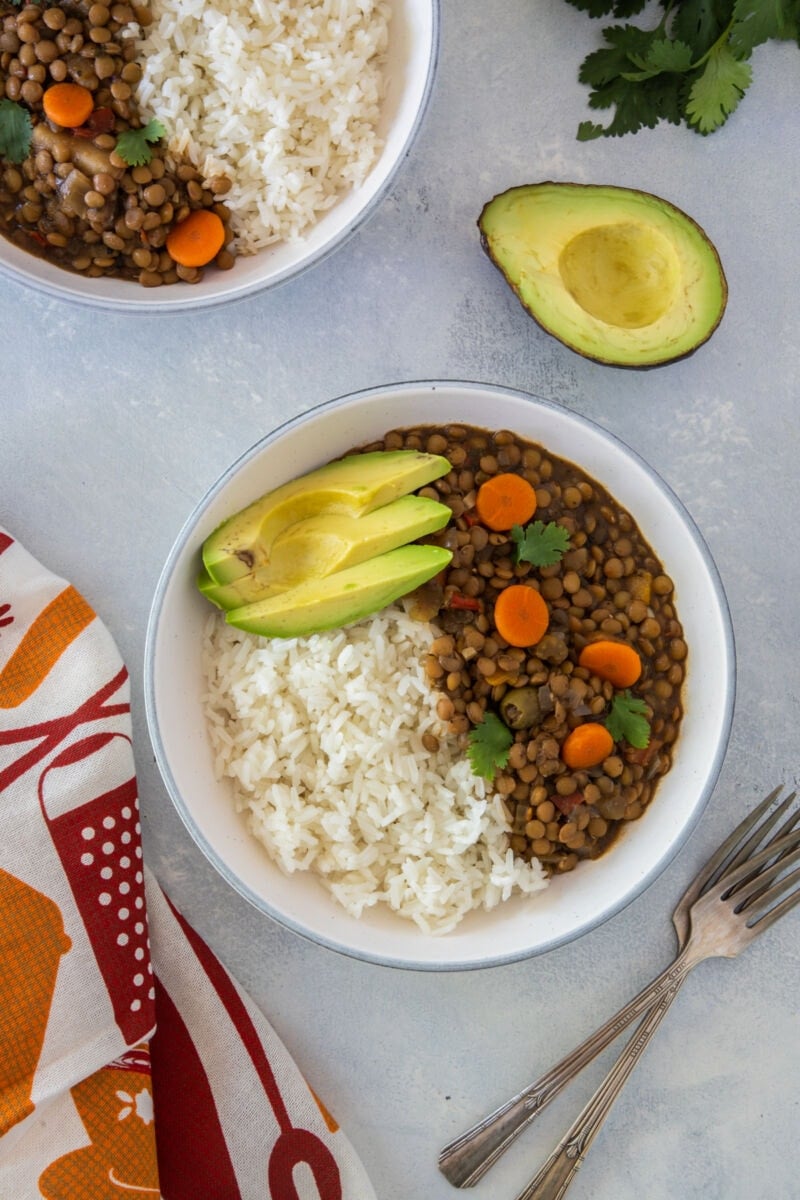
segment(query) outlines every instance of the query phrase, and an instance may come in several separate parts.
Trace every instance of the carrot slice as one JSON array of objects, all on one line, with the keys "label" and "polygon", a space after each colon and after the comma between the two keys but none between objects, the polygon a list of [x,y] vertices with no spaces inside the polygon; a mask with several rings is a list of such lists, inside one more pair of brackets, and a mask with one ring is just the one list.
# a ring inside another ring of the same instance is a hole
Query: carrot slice
[{"label": "carrot slice", "polygon": [[534,645],[544,636],[549,624],[549,612],[546,602],[535,588],[522,584],[515,584],[507,587],[499,594],[494,606],[494,622],[498,633],[509,645],[517,647],[526,647]]},{"label": "carrot slice", "polygon": [[224,244],[225,236],[225,229],[221,219],[213,210],[197,209],[192,212],[182,221],[172,228],[166,239],[166,248],[171,258],[178,264],[188,267],[197,267],[206,265],[214,259]]},{"label": "carrot slice", "polygon": [[61,82],[48,87],[45,91],[42,100],[43,109],[48,118],[58,125],[65,128],[76,128],[82,126],[93,111],[94,101],[92,94],[87,88],[75,83]]},{"label": "carrot slice", "polygon": [[610,640],[597,640],[586,645],[580,653],[578,661],[580,666],[590,671],[601,678],[610,681],[615,687],[624,688],[632,686],[640,677],[642,669],[641,660],[636,650],[627,643]]},{"label": "carrot slice", "polygon": [[573,729],[567,736],[562,744],[561,755],[564,762],[571,769],[586,769],[600,764],[613,752],[614,744],[611,734],[605,726],[595,722],[586,722]]},{"label": "carrot slice", "polygon": [[490,477],[480,486],[476,498],[476,510],[483,524],[495,531],[508,531],[515,525],[523,525],[530,520],[536,510],[537,500],[535,491],[531,484],[521,476],[513,473],[504,473]]}]

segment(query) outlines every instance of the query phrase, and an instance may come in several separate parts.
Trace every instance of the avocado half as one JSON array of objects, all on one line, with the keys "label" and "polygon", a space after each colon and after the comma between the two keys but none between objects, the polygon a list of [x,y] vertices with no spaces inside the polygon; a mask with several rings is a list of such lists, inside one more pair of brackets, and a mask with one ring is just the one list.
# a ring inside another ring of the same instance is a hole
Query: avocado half
[{"label": "avocado half", "polygon": [[700,226],[682,210],[652,194],[621,186],[547,182],[514,187],[496,196],[485,205],[478,220],[482,246],[538,325],[574,351],[599,363],[634,368],[656,367],[689,356],[712,335],[723,315],[727,301],[727,284],[717,250]]}]

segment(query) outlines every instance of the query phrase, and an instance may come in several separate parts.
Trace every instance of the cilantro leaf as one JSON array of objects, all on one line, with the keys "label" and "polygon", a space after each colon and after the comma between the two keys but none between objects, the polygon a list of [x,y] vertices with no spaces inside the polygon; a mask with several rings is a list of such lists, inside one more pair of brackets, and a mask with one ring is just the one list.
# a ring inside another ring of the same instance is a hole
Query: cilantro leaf
[{"label": "cilantro leaf", "polygon": [[702,72],[692,85],[686,103],[687,120],[701,133],[706,134],[712,132],[722,124],[739,103],[752,78],[752,70],[748,63],[735,59],[727,44],[722,43],[711,51]]},{"label": "cilantro leaf", "polygon": [[506,767],[508,761],[510,748],[514,740],[514,736],[505,724],[493,713],[486,713],[482,722],[471,730],[468,739],[468,756],[473,773],[491,782],[497,769]]},{"label": "cilantro leaf", "polygon": [[540,519],[523,528],[519,525],[514,525],[510,534],[516,546],[516,562],[529,562],[538,567],[553,565],[558,562],[569,547],[570,539],[568,532],[563,527],[552,521],[545,525]]},{"label": "cilantro leaf", "polygon": [[611,14],[617,19],[623,19],[639,13],[645,8],[647,0],[568,0],[575,8],[586,12],[590,17],[597,18]]},{"label": "cilantro leaf", "polygon": [[716,0],[682,0],[681,4],[674,9],[671,18],[670,32],[675,39],[683,41],[691,46],[696,61],[709,51],[725,32],[730,14],[725,12],[725,6],[718,4]]},{"label": "cilantro leaf", "polygon": [[800,0],[784,0],[785,16],[782,33],[779,35],[782,40],[788,40],[797,41],[800,46]]},{"label": "cilantro leaf", "polygon": [[748,58],[755,47],[773,38],[780,39],[784,38],[791,19],[787,4],[779,0],[736,0],[733,11],[733,24],[729,38],[729,46],[734,55],[739,59]]},{"label": "cilantro leaf", "polygon": [[648,79],[663,72],[684,72],[690,69],[692,64],[692,52],[690,47],[682,41],[661,38],[650,43],[645,57],[629,55],[630,60],[641,69],[637,72],[624,73],[623,78],[630,80]]},{"label": "cilantro leaf", "polygon": [[[678,125],[682,119],[681,94],[684,83],[682,74],[646,71],[637,78],[631,77],[637,64],[647,62],[650,51],[664,41],[661,30],[644,31],[631,27],[614,27],[604,30],[607,46],[587,56],[579,71],[579,81],[590,85],[589,106],[596,109],[615,108],[614,118],[605,126],[585,121],[578,129],[578,141],[601,136],[621,136],[645,128],[654,128],[662,119]],[[656,47],[656,55],[664,53]]]},{"label": "cilantro leaf", "polygon": [[589,141],[604,136],[605,131],[603,126],[595,122],[588,121],[584,121],[579,123],[576,137],[578,141]]},{"label": "cilantro leaf", "polygon": [[647,704],[642,700],[633,696],[628,688],[624,692],[615,694],[610,711],[604,723],[616,742],[624,738],[633,747],[642,749],[648,746],[650,738],[650,726],[646,715],[649,711]]},{"label": "cilantro leaf", "polygon": [[[663,74],[635,83],[628,81],[621,77],[590,95],[590,107],[615,107],[614,117],[608,125],[604,126],[586,122],[581,124],[591,126],[594,130],[591,136],[621,136],[627,133],[634,133],[643,128],[654,128],[662,119],[678,125],[682,121],[681,95],[684,84],[682,76],[677,74]],[[579,140],[589,140],[579,133]]]},{"label": "cilantro leaf", "polygon": [[[661,0],[662,16],[655,28],[643,28],[631,22],[602,29],[603,44],[584,58],[578,69],[578,81],[589,87],[588,105],[593,109],[614,110],[612,118],[604,124],[593,121],[581,121],[576,134],[579,141],[618,136],[657,126],[662,121],[684,125],[703,136],[719,128],[737,107],[751,81],[752,71],[747,62],[756,46],[771,40],[800,41],[800,0]],[[611,13],[619,21],[641,12],[646,6],[635,0],[566,0],[593,18]]]},{"label": "cilantro leaf", "polygon": [[165,136],[166,130],[160,121],[154,118],[140,129],[129,129],[119,135],[115,149],[117,154],[131,166],[143,166],[150,162],[152,155],[152,150],[149,143],[155,143]]},{"label": "cilantro leaf", "polygon": [[0,102],[0,157],[12,163],[21,163],[28,157],[32,133],[32,122],[29,112],[20,104],[4,97]]},{"label": "cilantro leaf", "polygon": [[658,37],[658,31],[643,31],[634,26],[612,26],[603,30],[605,46],[587,55],[579,69],[578,81],[599,89],[617,78],[646,57],[651,45]]}]

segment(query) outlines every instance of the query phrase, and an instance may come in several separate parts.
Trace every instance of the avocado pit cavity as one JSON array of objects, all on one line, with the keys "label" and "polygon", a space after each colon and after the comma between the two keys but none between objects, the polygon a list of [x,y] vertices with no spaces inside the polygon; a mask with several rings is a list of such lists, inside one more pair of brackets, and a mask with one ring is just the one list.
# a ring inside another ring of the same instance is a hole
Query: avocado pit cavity
[{"label": "avocado pit cavity", "polygon": [[653,324],[674,304],[680,281],[680,267],[672,245],[655,229],[626,222],[593,227],[582,231],[568,242],[559,256],[559,271],[565,287],[579,306],[594,318],[620,328],[636,329]]}]

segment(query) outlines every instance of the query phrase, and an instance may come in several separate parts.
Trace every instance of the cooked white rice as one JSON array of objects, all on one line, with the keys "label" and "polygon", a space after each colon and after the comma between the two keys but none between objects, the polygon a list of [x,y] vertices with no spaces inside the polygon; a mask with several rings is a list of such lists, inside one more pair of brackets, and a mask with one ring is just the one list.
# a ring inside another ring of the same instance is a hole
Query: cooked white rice
[{"label": "cooked white rice", "polygon": [[[525,864],[511,852],[503,804],[471,770],[465,754],[442,729],[421,664],[430,642],[430,628],[393,609],[345,629],[301,639],[262,639],[231,628],[216,614],[210,618],[205,639],[206,704],[218,777],[232,779],[237,809],[246,813],[248,826],[283,871],[313,870],[347,911],[358,918],[367,907],[383,903],[428,933],[446,933],[472,908],[491,909],[517,892],[533,893],[547,885],[540,863]],[[431,754],[421,743],[426,731],[440,738],[440,750]]]},{"label": "cooked white rice", "polygon": [[251,253],[279,240],[295,240],[344,193],[363,181],[382,147],[376,133],[384,89],[383,71],[391,7],[385,0],[212,0],[152,0],[153,23],[145,32],[140,54],[144,74],[135,94],[143,113],[158,117],[166,128],[170,153],[187,158],[208,178],[226,174],[234,183],[224,200],[230,207],[238,252]]}]

